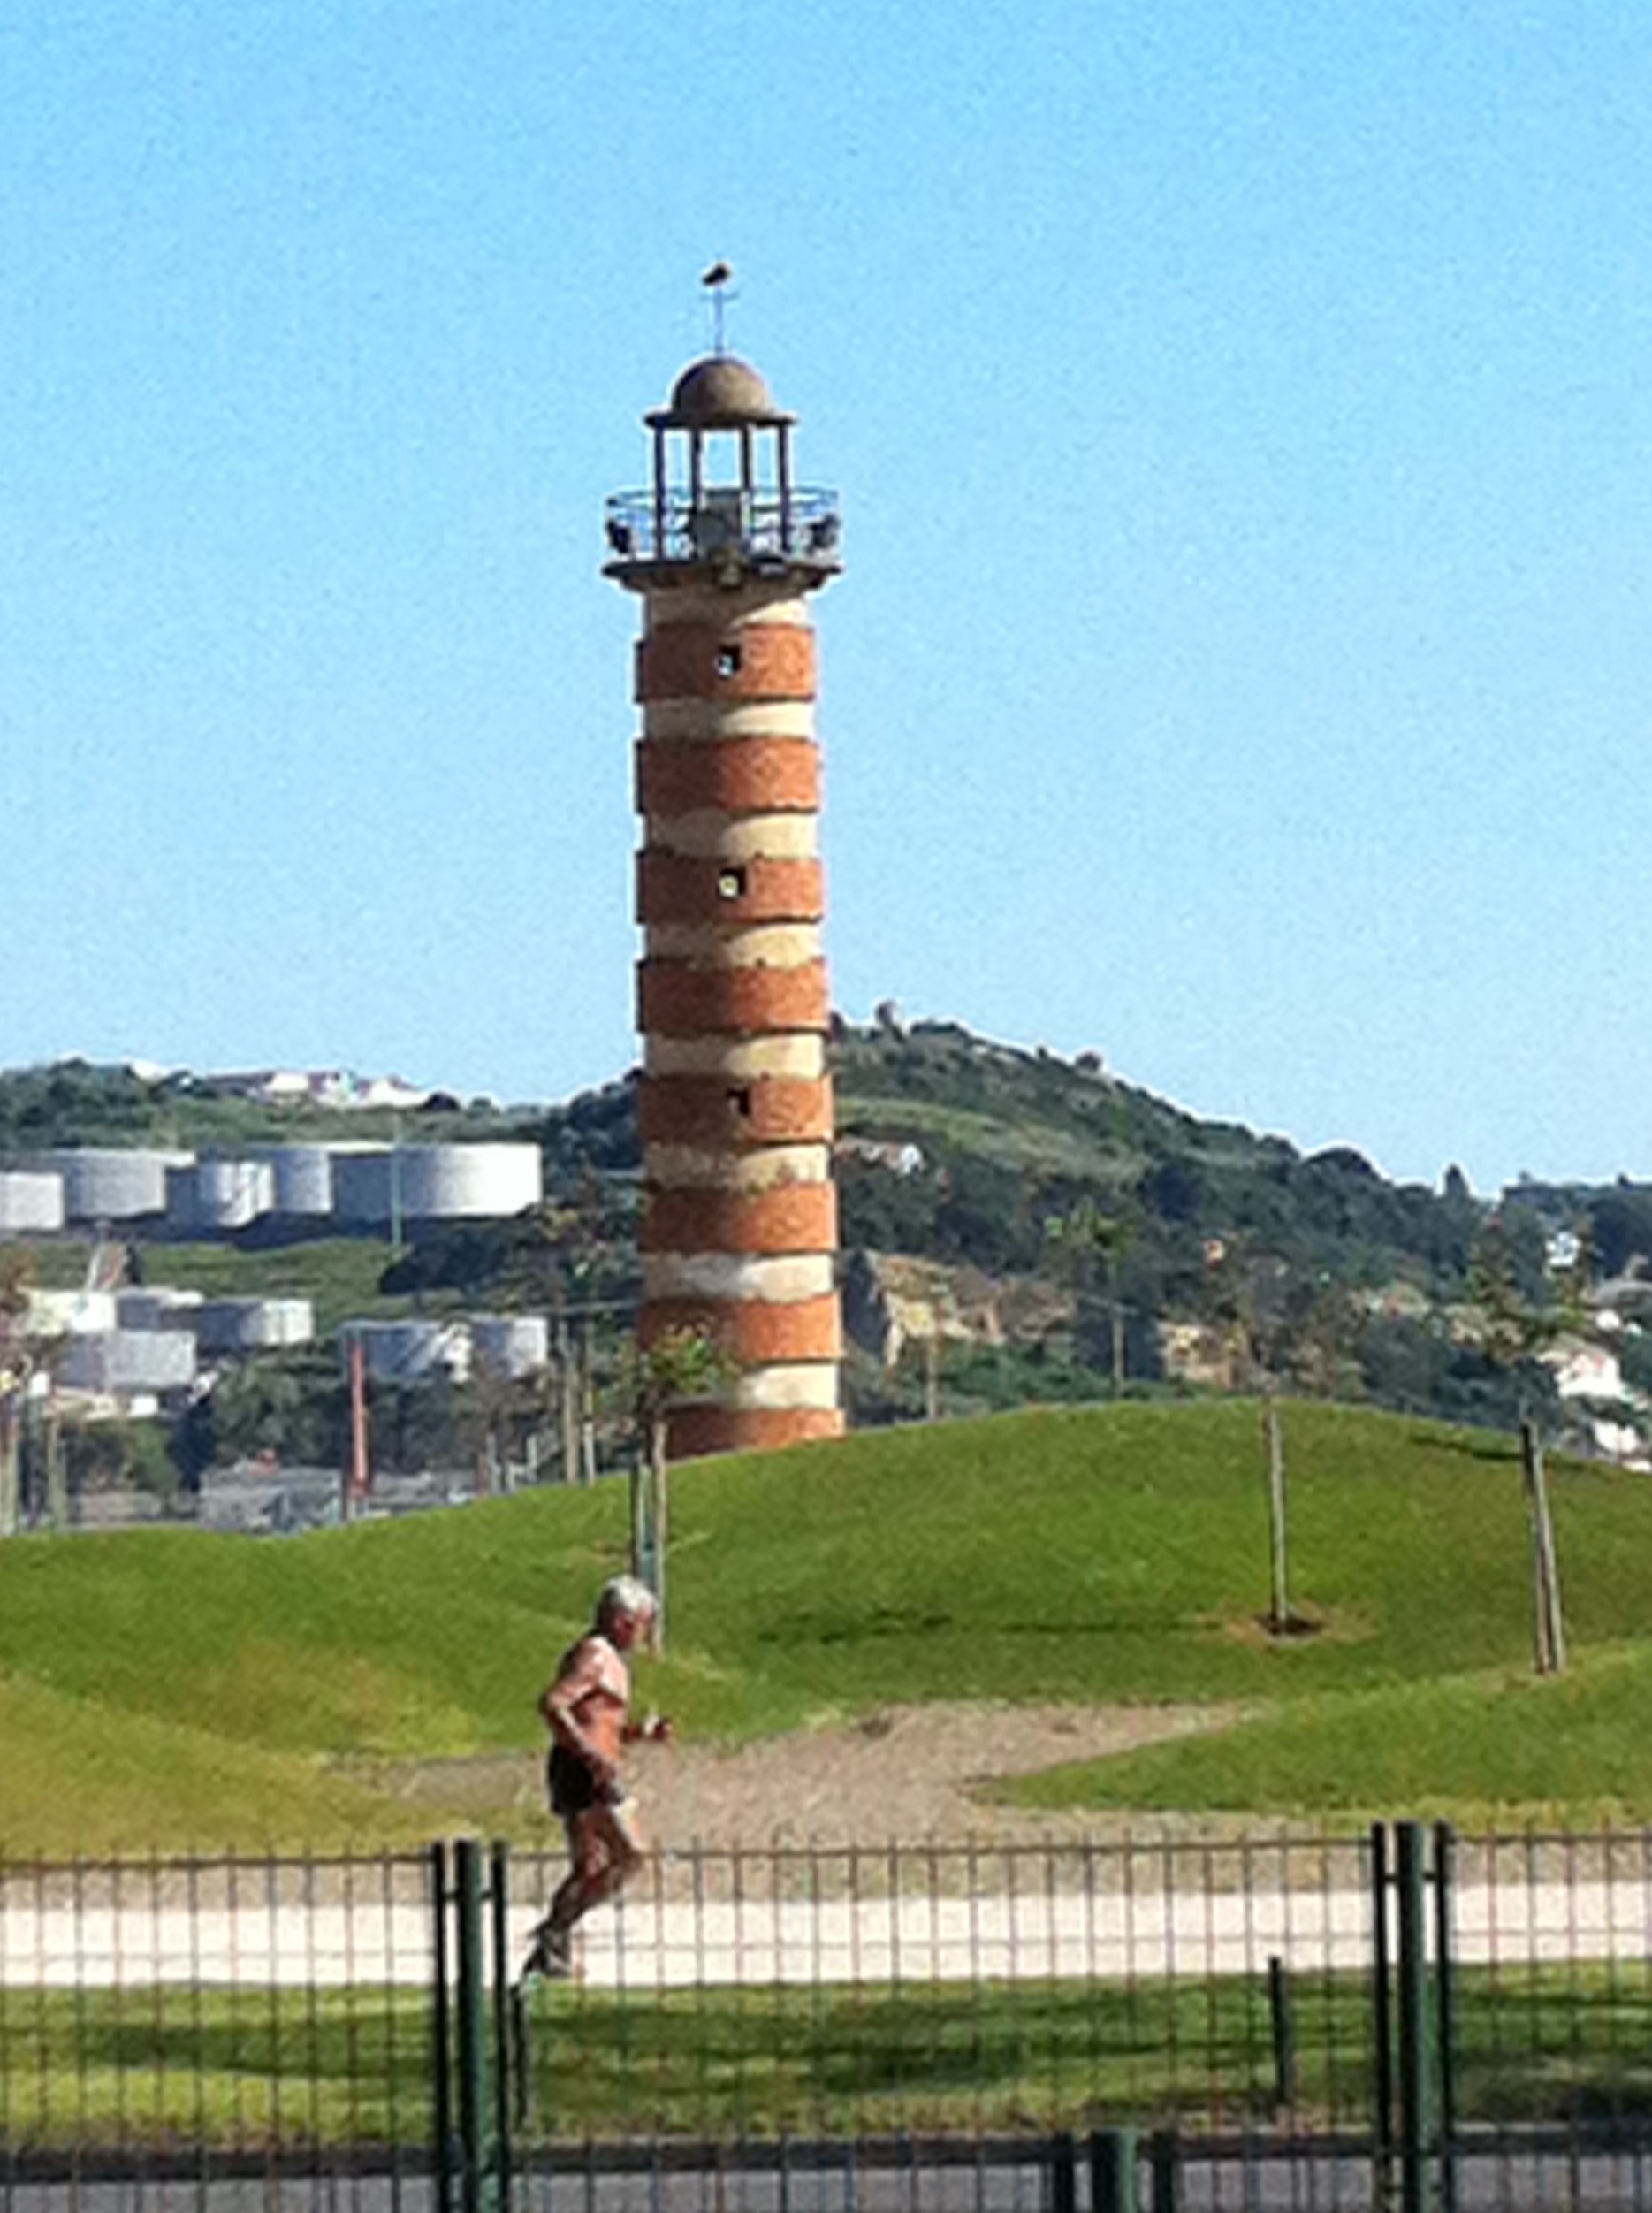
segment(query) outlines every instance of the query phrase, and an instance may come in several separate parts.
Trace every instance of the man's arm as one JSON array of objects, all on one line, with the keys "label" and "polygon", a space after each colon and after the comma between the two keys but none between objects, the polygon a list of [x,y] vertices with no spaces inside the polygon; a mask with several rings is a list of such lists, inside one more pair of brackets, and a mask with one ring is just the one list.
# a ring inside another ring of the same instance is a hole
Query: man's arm
[{"label": "man's arm", "polygon": [[617,1781],[617,1769],[598,1744],[584,1724],[581,1708],[602,1685],[600,1658],[589,1637],[575,1648],[563,1669],[542,1694],[538,1708],[556,1743],[587,1765],[599,1787],[609,1788]]},{"label": "man's arm", "polygon": [[622,1732],[622,1742],[669,1742],[675,1733],[669,1717],[651,1713],[639,1721],[628,1721]]}]

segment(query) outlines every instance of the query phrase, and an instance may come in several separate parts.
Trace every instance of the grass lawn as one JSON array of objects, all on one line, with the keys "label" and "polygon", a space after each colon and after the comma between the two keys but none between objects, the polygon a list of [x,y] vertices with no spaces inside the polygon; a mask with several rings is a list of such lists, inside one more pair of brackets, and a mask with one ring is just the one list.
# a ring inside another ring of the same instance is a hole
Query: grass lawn
[{"label": "grass lawn", "polygon": [[[1557,1464],[1551,1483],[1575,1677],[1539,1690],[1526,1677],[1530,1577],[1519,1463],[1511,1441],[1359,1411],[1294,1402],[1285,1408],[1295,1595],[1323,1621],[1322,1634],[1276,1645],[1261,1632],[1268,1547],[1256,1408],[1228,1402],[1047,1410],[854,1437],[837,1445],[695,1463],[673,1479],[672,1651],[642,1684],[689,1736],[740,1738],[925,1699],[1246,1702],[1261,1718],[1234,1736],[1176,1744],[1047,1786],[1064,1802],[1226,1806],[1271,1812],[1522,1806],[1652,1814],[1652,1733],[1640,1724],[1652,1484],[1612,1471]],[[265,1542],[178,1530],[19,1538],[0,1547],[0,1690],[40,1755],[0,1771],[0,1844],[27,1851],[72,1834],[81,1850],[142,1849],[176,1836],[181,1745],[216,1782],[216,1843],[314,1843],[319,1789],[379,1762],[534,1744],[536,1694],[602,1580],[626,1561],[626,1486],[610,1482],[591,1492],[550,1490],[408,1519]],[[330,1801],[359,1843],[404,1836],[405,1810],[362,1782],[357,1799]],[[272,1794],[270,1759],[300,1762],[310,1787]],[[120,1742],[130,1789],[118,1799],[103,1787],[109,1744]]]},{"label": "grass lawn", "polygon": [[314,1301],[317,1337],[327,1338],[342,1322],[354,1317],[392,1318],[413,1310],[409,1298],[385,1298],[378,1290],[379,1279],[395,1255],[388,1241],[363,1238],[324,1240],[301,1245],[262,1249],[243,1249],[218,1243],[154,1244],[144,1250],[145,1278],[156,1284],[200,1292],[206,1297],[308,1297]]},{"label": "grass lawn", "polygon": [[[345,1320],[358,1316],[392,1318],[413,1310],[410,1297],[381,1295],[378,1281],[394,1256],[394,1248],[382,1240],[334,1238],[293,1246],[258,1249],[212,1242],[149,1243],[141,1247],[146,1281],[151,1285],[198,1291],[207,1297],[310,1297],[315,1304],[317,1335],[325,1338]],[[30,1248],[36,1280],[45,1288],[77,1288],[83,1284],[91,1247],[72,1241],[47,1243]],[[441,1310],[444,1301],[427,1301],[427,1310]]]},{"label": "grass lawn", "polygon": [[[1192,2128],[1287,2122],[1300,2128],[1368,2125],[1372,2092],[1370,1996],[1365,1976],[1298,1976],[1293,1986],[1295,2098],[1282,2108],[1262,1977],[1136,1983],[952,1984],[611,1994],[542,1988],[529,2002],[532,2117],[523,2140],[673,2136],[713,2139],[847,2134],[895,2129],[1016,2129],[1177,2120]],[[0,1990],[0,2140],[19,2149],[183,2141],[227,2149],[428,2142],[431,2126],[430,1999],[419,1989],[237,1990],[134,1987],[123,1991]],[[1541,1970],[1516,1978],[1467,1972],[1458,1985],[1458,2116],[1467,2123],[1645,2113],[1651,2091],[1652,1993],[1604,1970]]]},{"label": "grass lawn", "polygon": [[1046,1808],[1211,1809],[1250,1813],[1283,1806],[1306,1813],[1341,1817],[1351,1829],[1401,1806],[1416,1818],[1444,1816],[1482,1828],[1515,1817],[1573,1825],[1641,1820],[1649,1798],[1646,1717],[1652,1709],[1652,1646],[1625,1645],[1583,1652],[1564,1678],[1538,1680],[1528,1671],[1512,1670],[1299,1699],[1215,1736],[1153,1747],[1113,1760],[1066,1766],[1007,1783],[994,1794],[1005,1803]]}]

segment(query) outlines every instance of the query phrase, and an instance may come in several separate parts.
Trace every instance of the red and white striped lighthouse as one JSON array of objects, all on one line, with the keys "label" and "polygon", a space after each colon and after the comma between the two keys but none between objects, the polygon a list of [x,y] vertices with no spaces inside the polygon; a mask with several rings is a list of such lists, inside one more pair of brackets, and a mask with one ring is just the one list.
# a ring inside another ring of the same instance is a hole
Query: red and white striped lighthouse
[{"label": "red and white striped lighthouse", "polygon": [[703,1331],[729,1355],[735,1371],[712,1400],[674,1407],[668,1420],[671,1456],[795,1443],[841,1432],[832,1091],[825,1059],[829,1003],[821,935],[826,901],[818,849],[819,763],[814,729],[816,649],[807,599],[838,572],[836,497],[793,483],[792,416],[776,408],[760,375],[722,353],[694,363],[677,381],[668,407],[645,418],[653,434],[652,484],[608,502],[609,575],[643,602],[635,687],[643,724],[636,748],[638,919],[644,934],[637,989],[644,1063],[639,1105],[644,1174],[643,1343],[684,1327]]}]

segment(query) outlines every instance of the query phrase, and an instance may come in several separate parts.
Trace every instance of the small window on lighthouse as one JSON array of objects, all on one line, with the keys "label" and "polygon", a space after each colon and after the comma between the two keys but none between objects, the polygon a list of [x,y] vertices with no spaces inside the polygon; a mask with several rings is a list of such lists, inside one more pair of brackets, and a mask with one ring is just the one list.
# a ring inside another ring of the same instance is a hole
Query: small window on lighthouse
[{"label": "small window on lighthouse", "polygon": [[718,890],[719,897],[726,900],[738,900],[745,895],[747,885],[746,871],[742,867],[735,866],[720,869],[718,878]]},{"label": "small window on lighthouse", "polygon": [[719,648],[716,658],[716,673],[719,678],[727,679],[737,675],[741,668],[742,653],[739,645],[726,645]]},{"label": "small window on lighthouse", "polygon": [[749,1087],[729,1089],[726,1095],[732,1114],[742,1120],[750,1118],[751,1112],[751,1093]]}]

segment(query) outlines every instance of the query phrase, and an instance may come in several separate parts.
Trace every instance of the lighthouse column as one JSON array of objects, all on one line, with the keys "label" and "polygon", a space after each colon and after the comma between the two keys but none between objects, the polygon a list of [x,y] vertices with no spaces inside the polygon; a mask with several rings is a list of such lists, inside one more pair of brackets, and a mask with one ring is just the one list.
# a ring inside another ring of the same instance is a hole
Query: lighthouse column
[{"label": "lighthouse column", "polygon": [[[655,486],[611,505],[611,523],[630,542],[608,571],[643,595],[643,632],[637,651],[638,919],[643,932],[636,1016],[644,1043],[640,1116],[644,1179],[641,1336],[646,1345],[683,1328],[704,1332],[724,1350],[732,1373],[713,1399],[673,1408],[667,1426],[672,1455],[791,1444],[841,1432],[831,1085],[825,1057],[830,1006],[821,937],[826,901],[818,848],[819,764],[813,728],[817,652],[805,595],[835,572],[835,508],[789,485],[784,426],[755,373],[721,356],[687,372],[657,427],[693,432],[686,492]],[[737,402],[739,476],[733,486],[707,484],[701,433],[729,425],[731,389]],[[780,425],[777,485],[753,482],[754,429]]]}]

